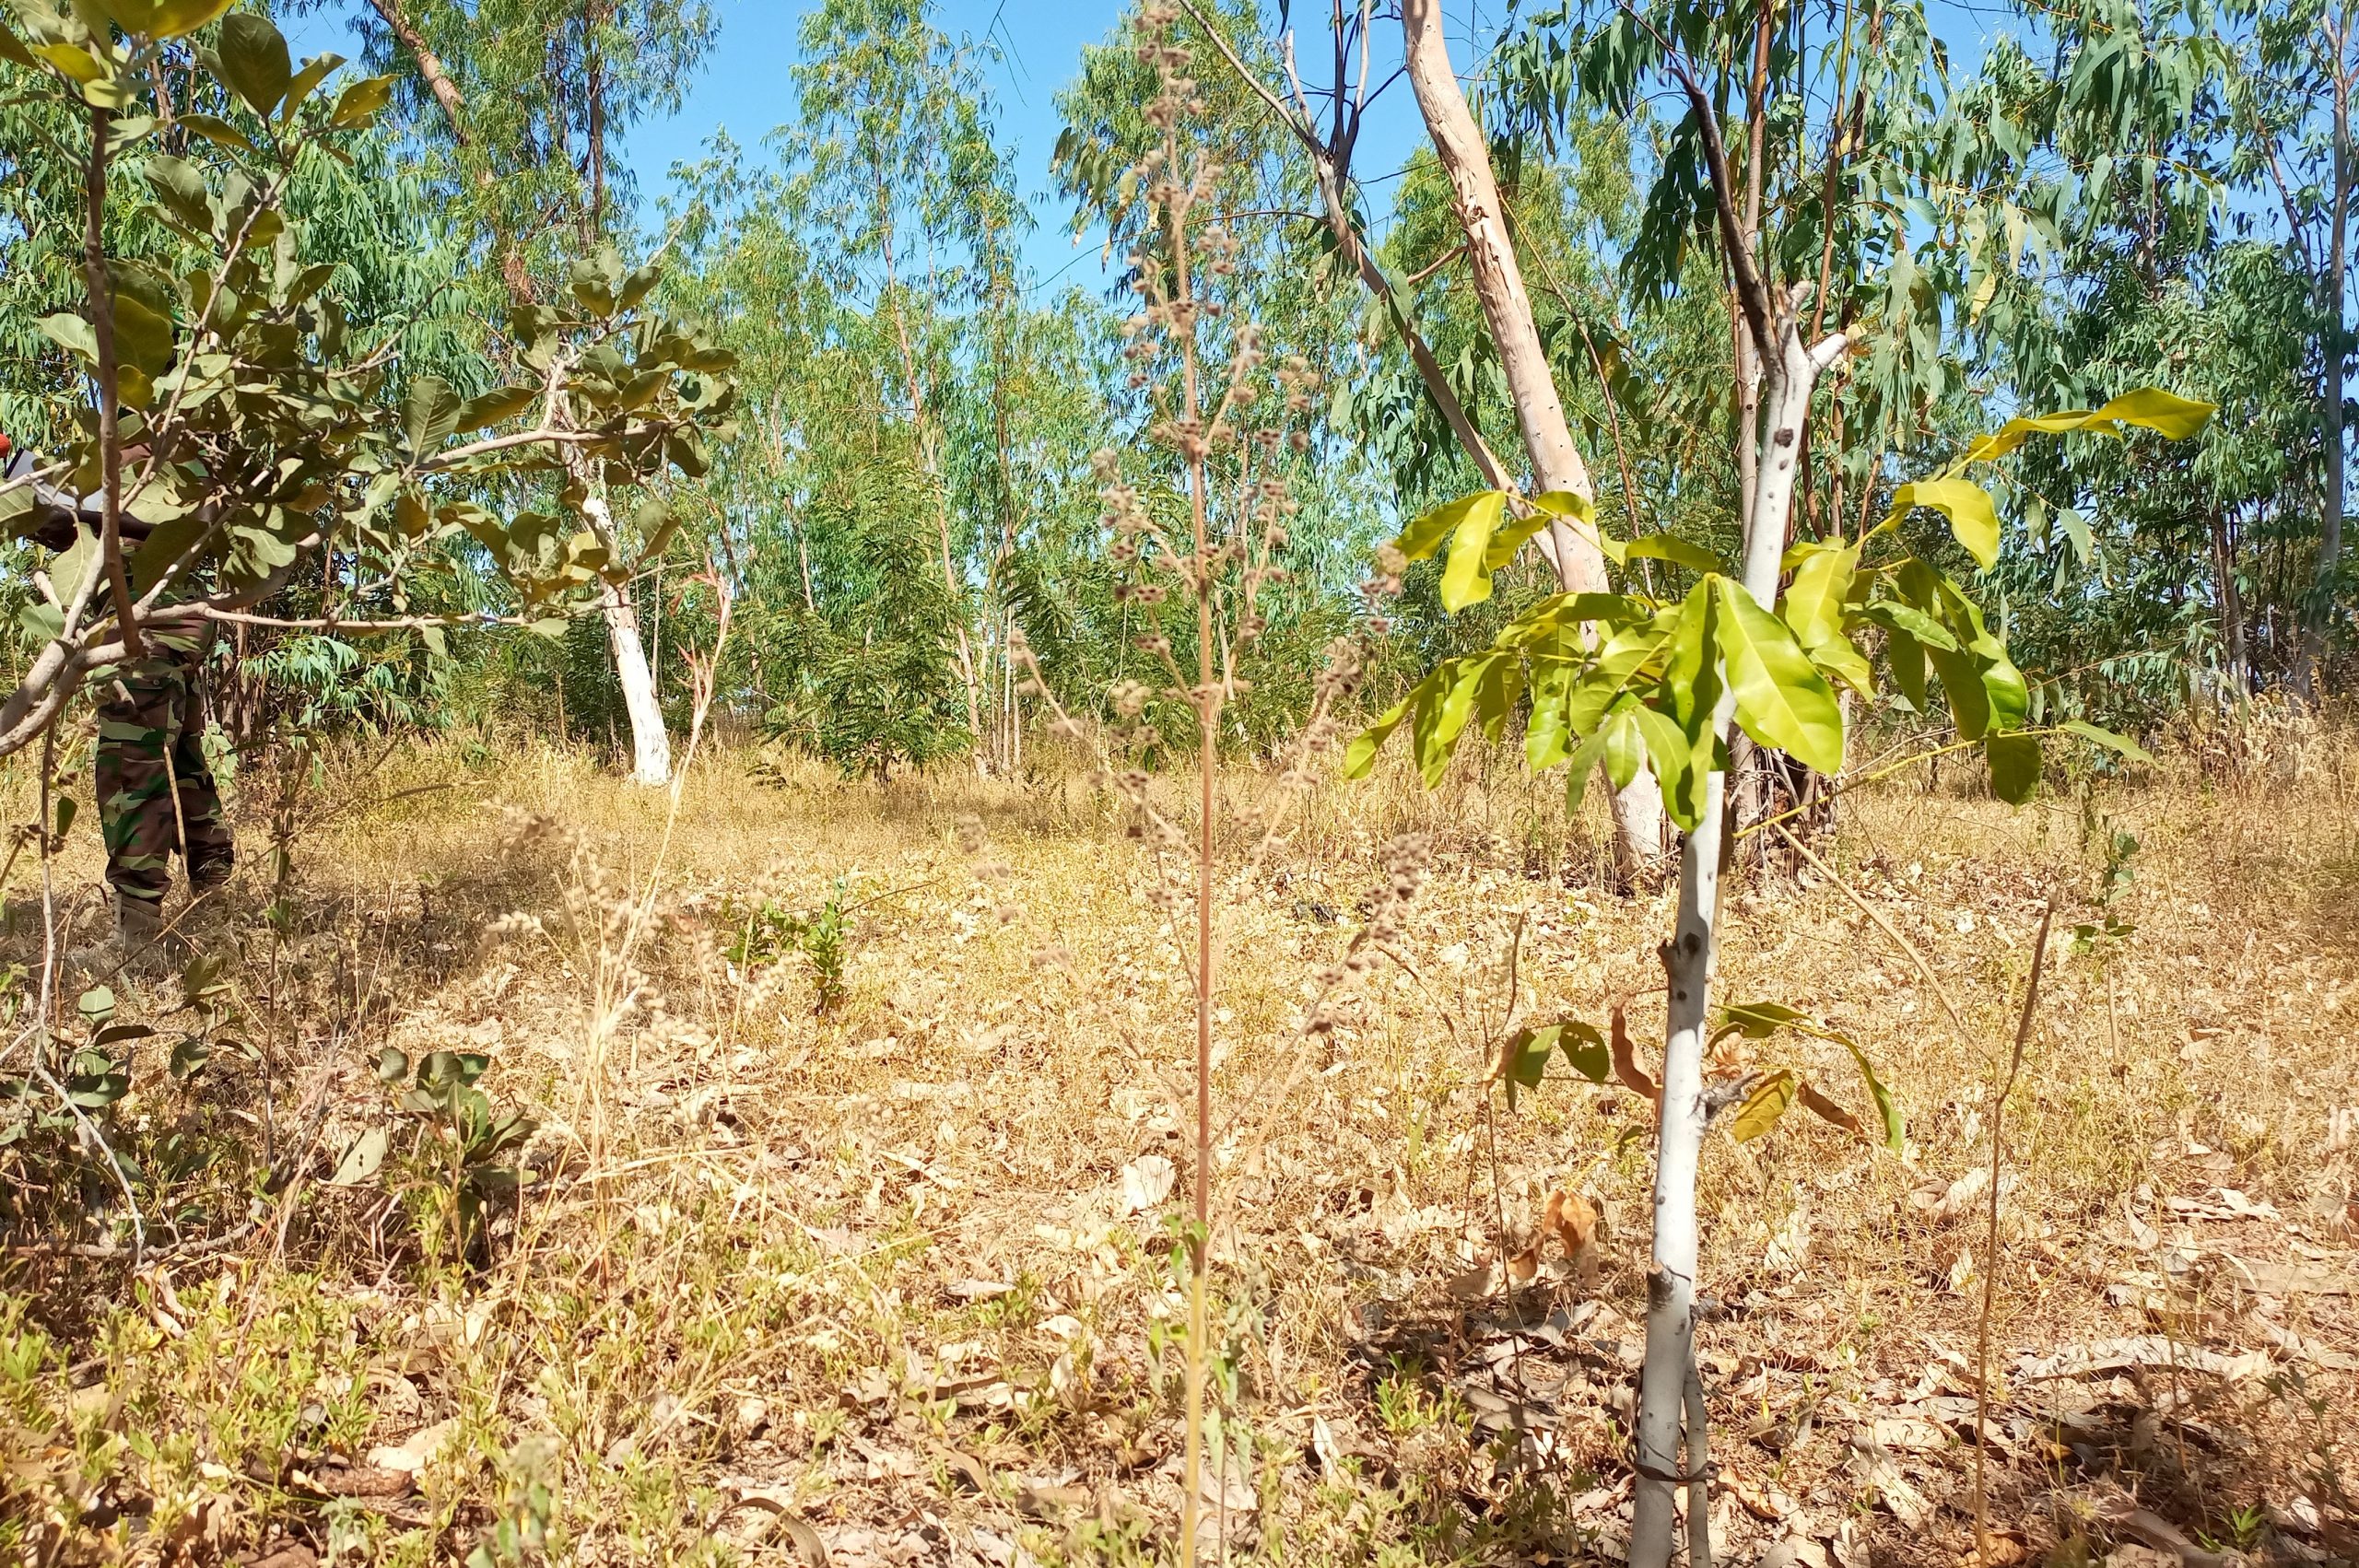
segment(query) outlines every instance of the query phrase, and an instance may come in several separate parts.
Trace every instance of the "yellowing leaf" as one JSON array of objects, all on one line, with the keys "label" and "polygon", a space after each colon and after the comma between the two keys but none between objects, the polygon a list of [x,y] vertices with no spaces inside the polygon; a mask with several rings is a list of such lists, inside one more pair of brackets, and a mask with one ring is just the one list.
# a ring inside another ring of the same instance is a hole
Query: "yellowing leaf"
[{"label": "yellowing leaf", "polygon": [[1451,539],[1469,509],[1486,503],[1504,507],[1504,492],[1486,491],[1458,497],[1420,515],[1393,543],[1411,560],[1425,559],[1436,554]]},{"label": "yellowing leaf", "polygon": [[1487,564],[1492,536],[1498,528],[1504,515],[1505,493],[1494,491],[1478,496],[1462,512],[1452,533],[1440,586],[1440,599],[1445,609],[1453,614],[1472,604],[1489,599],[1493,586]]},{"label": "yellowing leaf", "polygon": [[1954,535],[1985,570],[1995,564],[1999,544],[1999,527],[1990,496],[1978,485],[1964,479],[1951,477],[1921,480],[1897,487],[1888,521],[1897,524],[1912,508],[1921,506],[1942,512],[1949,520]]},{"label": "yellowing leaf", "polygon": [[1730,1128],[1734,1141],[1746,1143],[1770,1132],[1790,1106],[1797,1094],[1797,1082],[1790,1071],[1780,1071],[1766,1075],[1741,1105]]},{"label": "yellowing leaf", "polygon": [[1766,612],[1741,585],[1724,579],[1718,579],[1722,613],[1718,619],[1719,639],[1740,723],[1757,743],[1786,752],[1817,772],[1832,774],[1840,770],[1843,755],[1843,720],[1835,696],[1785,624]]}]

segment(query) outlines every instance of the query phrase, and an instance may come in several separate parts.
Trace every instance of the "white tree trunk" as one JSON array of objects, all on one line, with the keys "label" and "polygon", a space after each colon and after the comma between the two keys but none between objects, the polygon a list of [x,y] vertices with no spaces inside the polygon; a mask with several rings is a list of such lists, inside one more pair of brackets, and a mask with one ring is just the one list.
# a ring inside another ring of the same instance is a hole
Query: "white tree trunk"
[{"label": "white tree trunk", "polygon": [[[1725,774],[1715,771],[1708,781],[1701,818],[1683,847],[1679,912],[1672,942],[1662,950],[1668,989],[1645,1356],[1636,1434],[1636,1479],[1630,1568],[1667,1568],[1675,1550],[1675,1491],[1688,1474],[1680,1462],[1682,1426],[1692,1360],[1698,1232],[1695,1196],[1698,1164],[1708,1120],[1701,1068],[1710,1021],[1710,989],[1716,965],[1718,882],[1724,836]],[[1846,346],[1840,333],[1810,349],[1802,343],[1798,324],[1789,316],[1779,320],[1780,364],[1765,379],[1768,416],[1758,451],[1754,507],[1746,530],[1743,564],[1744,589],[1766,609],[1775,606],[1785,524],[1798,472],[1801,433],[1816,379]],[[1731,730],[1733,695],[1724,691],[1713,718],[1715,731],[1724,743]]]},{"label": "white tree trunk", "polygon": [[[634,783],[660,787],[671,781],[671,759],[668,737],[651,668],[641,641],[635,604],[622,587],[609,581],[601,585],[600,608],[617,679],[623,695],[632,739],[633,766],[630,778]],[[620,544],[602,486],[585,478],[586,494],[581,509],[593,533],[614,559],[621,559]]]},{"label": "white tree trunk", "polygon": [[640,637],[636,608],[623,589],[610,582],[602,588],[600,605],[619,685],[623,695],[631,733],[634,763],[630,778],[634,783],[659,787],[671,781],[671,762],[667,731]]},{"label": "white tree trunk", "polygon": [[[1542,491],[1563,491],[1594,503],[1594,486],[1573,437],[1537,331],[1532,309],[1506,224],[1504,209],[1481,130],[1469,109],[1449,62],[1438,0],[1402,0],[1406,67],[1439,161],[1451,182],[1455,212],[1466,237],[1470,270],[1507,379],[1535,483]],[[1649,776],[1615,794],[1614,803],[1617,860],[1625,876],[1634,874],[1662,853],[1661,791]],[[1604,591],[1610,588],[1602,550],[1594,530],[1557,517],[1543,539],[1565,591]]]}]

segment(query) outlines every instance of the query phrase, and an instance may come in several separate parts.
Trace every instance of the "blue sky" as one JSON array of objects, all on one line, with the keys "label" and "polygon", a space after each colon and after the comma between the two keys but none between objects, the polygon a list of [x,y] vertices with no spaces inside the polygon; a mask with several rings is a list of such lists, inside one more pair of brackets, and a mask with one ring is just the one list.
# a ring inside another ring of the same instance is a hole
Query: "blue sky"
[{"label": "blue sky", "polygon": [[[1104,39],[1126,13],[1121,0],[1059,4],[1054,0],[941,0],[935,25],[974,53],[1038,221],[1025,251],[1038,289],[1105,287],[1111,279],[1100,258],[1101,232],[1076,247],[1067,234],[1070,210],[1052,194],[1048,163],[1062,124],[1053,102],[1057,91],[1078,72],[1083,47]],[[796,57],[796,30],[811,5],[803,0],[711,0],[720,24],[717,41],[677,114],[631,128],[621,149],[650,205],[666,189],[671,166],[700,158],[707,139],[723,128],[753,157],[767,156],[760,138],[794,114],[786,71]],[[1355,160],[1381,228],[1385,173],[1399,169],[1424,135],[1406,81],[1394,79],[1369,114]],[[1954,65],[1969,68],[1993,30],[2015,22],[2007,8],[1963,0],[1935,0],[1934,25],[1952,46]],[[1487,40],[1507,13],[1502,0],[1447,5],[1453,60],[1462,74],[1480,66],[1474,39]],[[290,39],[299,55],[325,49],[358,53],[344,20],[347,12],[321,12],[289,19]],[[1399,60],[1397,26],[1378,25],[1371,81],[1387,78]],[[1305,45],[1315,49],[1325,35],[1322,11],[1305,10],[1297,29]]]}]

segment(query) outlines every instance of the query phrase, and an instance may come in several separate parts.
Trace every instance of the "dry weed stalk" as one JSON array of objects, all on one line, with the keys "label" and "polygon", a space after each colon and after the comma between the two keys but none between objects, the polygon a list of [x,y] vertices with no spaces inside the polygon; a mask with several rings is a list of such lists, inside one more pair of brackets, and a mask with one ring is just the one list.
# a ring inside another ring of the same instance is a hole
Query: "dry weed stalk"
[{"label": "dry weed stalk", "polygon": [[[1265,372],[1269,355],[1259,325],[1226,319],[1228,286],[1241,243],[1217,220],[1201,216],[1224,170],[1185,131],[1205,107],[1189,73],[1191,52],[1172,40],[1177,6],[1146,6],[1134,22],[1136,57],[1156,72],[1157,90],[1144,115],[1160,135],[1123,181],[1144,199],[1154,240],[1130,258],[1142,309],[1125,322],[1131,386],[1145,392],[1151,411],[1144,437],[1163,482],[1136,483],[1112,450],[1096,454],[1113,557],[1129,576],[1120,593],[1144,623],[1135,645],[1156,662],[1164,685],[1122,680],[1107,692],[1119,760],[1104,751],[1107,735],[1078,723],[1057,697],[1020,630],[1010,630],[1010,654],[1024,673],[1024,692],[1049,702],[1057,731],[1099,744],[1104,779],[1124,802],[1154,872],[1147,900],[1178,937],[1193,1003],[1194,1081],[1181,1563],[1195,1562],[1201,1519],[1215,1153],[1250,1108],[1262,1112],[1252,1137],[1262,1139],[1307,1059],[1297,1050],[1273,1059],[1226,1122],[1215,1116],[1213,1084],[1219,971],[1217,898],[1225,836],[1245,840],[1239,875],[1250,878],[1280,843],[1293,806],[1319,778],[1318,761],[1340,738],[1334,709],[1361,682],[1362,648],[1350,638],[1332,642],[1292,756],[1260,799],[1224,810],[1217,780],[1222,716],[1251,685],[1239,672],[1266,626],[1261,595],[1290,576],[1279,561],[1297,504],[1288,491],[1287,466],[1309,439],[1282,426],[1309,412],[1317,375],[1297,358]],[[1296,1037],[1300,1042],[1332,1029],[1334,995],[1398,936],[1398,914],[1423,880],[1426,851],[1419,837],[1391,845],[1371,919],[1339,960],[1320,972]],[[1161,738],[1149,709],[1168,702],[1191,718],[1196,755],[1192,829],[1156,802],[1141,758]],[[1176,628],[1166,619],[1174,602],[1187,621]],[[1364,590],[1372,603],[1386,583]]]}]

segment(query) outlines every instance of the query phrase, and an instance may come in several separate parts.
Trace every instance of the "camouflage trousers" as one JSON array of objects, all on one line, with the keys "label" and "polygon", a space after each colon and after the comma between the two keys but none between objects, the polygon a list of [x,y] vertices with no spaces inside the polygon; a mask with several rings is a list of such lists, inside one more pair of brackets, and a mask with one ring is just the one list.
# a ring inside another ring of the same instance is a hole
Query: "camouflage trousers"
[{"label": "camouflage trousers", "polygon": [[226,881],[233,862],[232,840],[221,802],[201,746],[198,657],[156,643],[147,659],[122,665],[99,689],[96,786],[108,862],[106,879],[123,895],[159,903],[169,890],[170,857],[181,850],[192,886],[202,889]]}]

